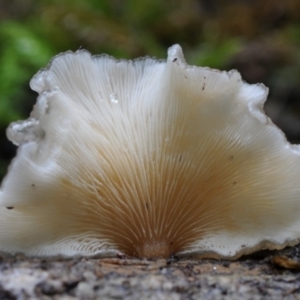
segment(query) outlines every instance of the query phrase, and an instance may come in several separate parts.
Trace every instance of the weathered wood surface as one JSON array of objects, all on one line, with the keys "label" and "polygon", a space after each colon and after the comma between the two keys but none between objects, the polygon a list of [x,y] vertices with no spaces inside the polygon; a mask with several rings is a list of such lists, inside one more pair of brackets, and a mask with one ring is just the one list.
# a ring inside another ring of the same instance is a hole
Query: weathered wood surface
[{"label": "weathered wood surface", "polygon": [[285,255],[297,262],[300,246],[277,252],[265,252],[233,262],[229,261],[174,259],[164,260],[142,260],[109,258],[105,259],[57,259],[53,260],[31,259],[20,256],[13,258],[3,257],[0,264],[0,299],[122,299],[256,299],[300,299],[300,272],[295,264],[296,269],[290,269],[280,268],[272,262],[273,255]]}]

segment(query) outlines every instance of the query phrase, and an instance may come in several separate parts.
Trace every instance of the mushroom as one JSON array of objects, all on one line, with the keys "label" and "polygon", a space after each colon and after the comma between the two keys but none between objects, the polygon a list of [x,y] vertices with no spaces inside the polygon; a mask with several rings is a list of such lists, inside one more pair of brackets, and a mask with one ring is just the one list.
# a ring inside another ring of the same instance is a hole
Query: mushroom
[{"label": "mushroom", "polygon": [[19,252],[33,256],[113,255],[120,253],[136,257],[168,257],[172,255],[194,255],[198,257],[235,258],[262,249],[278,249],[300,242],[300,146],[288,144],[284,135],[264,113],[263,107],[268,91],[263,84],[250,85],[244,82],[237,71],[226,72],[187,65],[179,44],[169,48],[167,61],[145,58],[131,61],[115,59],[106,55],[92,56],[85,50],[60,54],[51,61],[47,68],[37,73],[30,82],[31,88],[40,94],[28,120],[11,124],[7,131],[8,138],[20,148],[0,189],[0,250],[14,254]]}]

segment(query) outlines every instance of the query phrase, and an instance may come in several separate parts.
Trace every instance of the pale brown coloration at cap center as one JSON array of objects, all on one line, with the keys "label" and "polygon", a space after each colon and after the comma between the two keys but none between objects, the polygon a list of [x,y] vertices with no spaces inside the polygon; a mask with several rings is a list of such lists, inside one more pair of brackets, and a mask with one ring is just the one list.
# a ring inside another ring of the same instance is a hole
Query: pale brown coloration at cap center
[{"label": "pale brown coloration at cap center", "polygon": [[[243,172],[243,168],[251,172],[253,165],[259,168],[256,172],[262,172],[266,158],[254,154],[260,149],[238,148],[239,141],[224,137],[214,136],[208,130],[197,132],[193,127],[194,122],[199,116],[197,111],[192,111],[187,119],[183,119],[182,114],[178,113],[173,122],[179,126],[170,134],[165,132],[158,137],[155,131],[152,136],[139,135],[136,139],[138,143],[128,140],[128,136],[124,136],[124,140],[119,140],[120,148],[116,149],[114,144],[106,145],[105,151],[98,149],[98,166],[95,166],[95,173],[91,175],[90,168],[85,176],[85,165],[78,164],[79,181],[72,186],[73,193],[85,182],[89,182],[93,189],[92,193],[77,191],[80,195],[84,193],[88,203],[95,203],[87,213],[96,232],[108,240],[127,255],[137,257],[167,257],[183,251],[190,245],[200,240],[208,233],[212,234],[221,230],[233,232],[238,231],[244,225],[235,221],[238,216],[243,221],[251,220],[252,225],[256,231],[260,229],[263,217],[257,210],[257,202],[237,205],[238,198],[251,194],[251,189],[259,188],[263,191],[271,178],[260,179],[260,187],[256,187],[258,182],[246,172]],[[159,149],[139,155],[141,144],[147,149],[151,149],[152,144],[160,144]],[[190,149],[189,145],[205,139],[206,144]],[[92,229],[81,225],[78,229],[83,232]],[[153,121],[149,118],[144,127],[150,128]],[[264,206],[272,207],[272,199],[264,202]],[[106,153],[114,153],[114,160],[110,161]],[[96,172],[100,168],[105,175],[99,176]],[[224,126],[219,130],[225,132],[230,129]],[[222,202],[223,198],[228,199],[232,198],[231,202]],[[184,107],[179,107],[178,112],[184,111]],[[132,148],[124,151],[130,143]],[[196,156],[204,157],[197,161]],[[277,158],[270,155],[269,160]],[[240,189],[239,193],[235,194],[236,189]],[[130,130],[124,126],[124,131]],[[230,122],[223,119],[225,124]],[[101,201],[102,205],[96,205]]]},{"label": "pale brown coloration at cap center", "polygon": [[149,58],[133,61],[117,61],[107,56],[93,57],[85,50],[56,56],[46,70],[41,71],[31,80],[31,87],[40,94],[30,118],[26,121],[14,123],[8,128],[8,137],[20,148],[0,189],[0,250],[12,253],[22,252],[28,255],[49,256],[60,255],[71,256],[115,255],[121,251],[130,256],[151,258],[193,254],[199,257],[217,257],[236,258],[244,254],[266,248],[277,249],[296,243],[300,236],[300,147],[290,145],[280,131],[265,115],[262,108],[267,92],[265,86],[244,84],[236,71],[222,72],[205,68],[191,67],[186,64],[180,47],[176,45],[171,48],[166,62]]}]

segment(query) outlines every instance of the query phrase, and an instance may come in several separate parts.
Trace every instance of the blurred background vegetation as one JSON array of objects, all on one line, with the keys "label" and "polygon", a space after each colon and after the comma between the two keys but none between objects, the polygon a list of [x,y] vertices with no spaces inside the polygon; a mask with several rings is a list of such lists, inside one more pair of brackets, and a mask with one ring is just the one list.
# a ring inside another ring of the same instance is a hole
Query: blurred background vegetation
[{"label": "blurred background vegetation", "polygon": [[132,58],[147,55],[165,58],[167,48],[175,43],[179,43],[183,48],[188,63],[228,70],[235,68],[241,72],[244,80],[250,83],[262,82],[270,88],[270,96],[265,108],[269,116],[284,131],[291,142],[300,142],[300,0],[172,0],[168,1],[152,0],[0,0],[0,181],[6,171],[8,164],[15,153],[15,147],[5,138],[5,130],[9,123],[16,120],[27,118],[36,99],[36,94],[30,90],[28,84],[30,79],[40,68],[45,67],[51,57],[57,53],[71,49],[76,50],[81,46],[96,54],[104,52],[120,58]]}]

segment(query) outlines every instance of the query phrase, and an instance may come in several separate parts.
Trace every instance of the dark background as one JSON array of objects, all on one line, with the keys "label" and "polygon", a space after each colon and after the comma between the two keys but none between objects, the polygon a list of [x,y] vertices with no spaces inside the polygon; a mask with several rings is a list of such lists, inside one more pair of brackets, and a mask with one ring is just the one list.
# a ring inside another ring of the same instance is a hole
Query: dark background
[{"label": "dark background", "polygon": [[105,52],[120,58],[132,58],[147,55],[165,59],[167,48],[173,44],[178,43],[182,46],[188,63],[227,70],[238,69],[245,81],[251,83],[262,82],[270,88],[270,94],[265,109],[274,122],[284,131],[291,142],[300,144],[300,0],[294,0],[173,0],[169,1],[153,0],[84,0],[0,0],[0,180],[6,172],[8,164],[15,153],[15,147],[6,139],[5,130],[10,122],[28,117],[36,98],[36,94],[30,90],[28,84],[30,79],[40,68],[45,67],[51,57],[56,54],[68,50],[76,50],[81,46],[96,54]]}]

